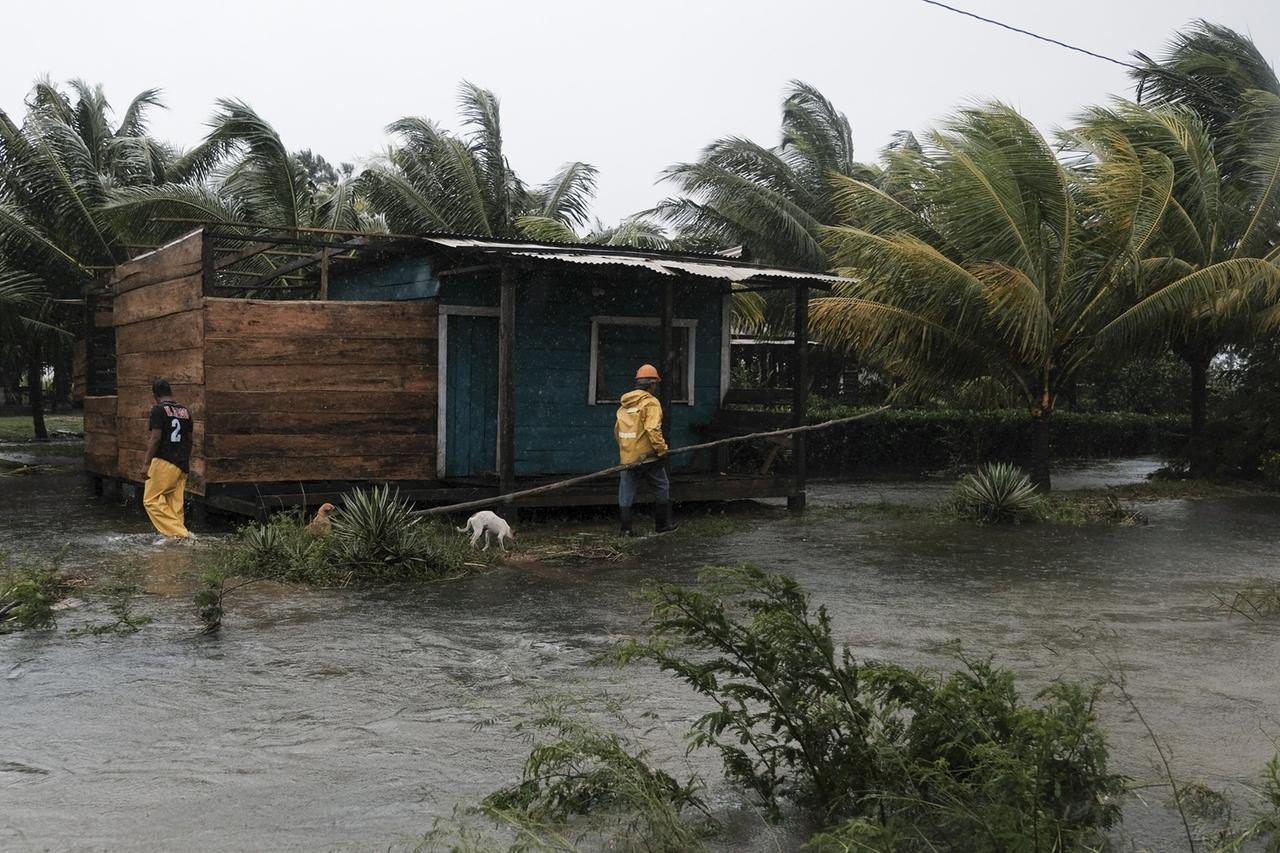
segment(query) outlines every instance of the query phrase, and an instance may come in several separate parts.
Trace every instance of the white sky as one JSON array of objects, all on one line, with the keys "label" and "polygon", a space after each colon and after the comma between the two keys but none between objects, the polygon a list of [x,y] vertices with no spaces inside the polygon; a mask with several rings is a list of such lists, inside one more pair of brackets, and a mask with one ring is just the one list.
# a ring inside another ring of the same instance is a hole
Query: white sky
[{"label": "white sky", "polygon": [[[597,214],[607,223],[649,206],[671,191],[655,182],[664,166],[694,158],[711,139],[735,134],[773,145],[777,140],[782,92],[793,77],[814,83],[849,116],[859,157],[871,161],[897,128],[920,131],[966,101],[996,97],[1014,104],[1045,130],[1066,122],[1080,107],[1132,91],[1123,69],[912,0],[649,2],[393,2],[389,0],[287,2],[45,2],[6,3],[0,15],[0,106],[17,119],[32,81],[40,75],[102,83],[117,110],[145,87],[162,86],[168,110],[154,113],[153,128],[161,137],[189,147],[200,138],[217,96],[243,98],[276,127],[290,149],[309,147],[334,162],[364,158],[386,145],[385,125],[402,115],[424,115],[457,129],[456,86],[463,78],[493,90],[500,97],[507,157],[529,183],[543,182],[563,162],[582,159],[600,168]],[[1275,0],[1053,0],[948,0],[951,4],[1124,60],[1134,48],[1156,57],[1175,29],[1202,16],[1249,34],[1274,64],[1280,61],[1280,3]]]}]

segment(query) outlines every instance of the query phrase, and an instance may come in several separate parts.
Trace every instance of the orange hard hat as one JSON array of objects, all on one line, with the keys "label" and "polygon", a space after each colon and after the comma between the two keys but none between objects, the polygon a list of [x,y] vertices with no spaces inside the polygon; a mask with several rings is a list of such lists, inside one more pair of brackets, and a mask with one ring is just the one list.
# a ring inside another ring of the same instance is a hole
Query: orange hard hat
[{"label": "orange hard hat", "polygon": [[635,376],[636,380],[648,379],[651,380],[660,380],[659,374],[656,368],[650,364],[643,364],[638,369]]}]

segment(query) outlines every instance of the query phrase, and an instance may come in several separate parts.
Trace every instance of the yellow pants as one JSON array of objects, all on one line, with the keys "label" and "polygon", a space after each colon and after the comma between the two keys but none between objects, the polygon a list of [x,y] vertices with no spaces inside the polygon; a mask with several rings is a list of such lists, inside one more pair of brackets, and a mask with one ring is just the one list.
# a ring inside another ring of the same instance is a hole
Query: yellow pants
[{"label": "yellow pants", "polygon": [[184,492],[187,475],[177,466],[167,461],[157,458],[151,461],[144,489],[143,504],[153,525],[162,534],[171,538],[185,538],[190,535],[184,524]]}]

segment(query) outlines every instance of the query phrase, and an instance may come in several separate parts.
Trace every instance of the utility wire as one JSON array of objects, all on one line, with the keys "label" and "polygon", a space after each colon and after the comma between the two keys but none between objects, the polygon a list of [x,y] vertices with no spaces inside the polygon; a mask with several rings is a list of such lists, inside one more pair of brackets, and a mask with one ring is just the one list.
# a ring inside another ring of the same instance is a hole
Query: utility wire
[{"label": "utility wire", "polygon": [[1187,74],[1174,72],[1164,68],[1139,52],[1136,56],[1146,61],[1148,65],[1141,65],[1120,60],[990,18],[934,0],[921,0],[921,2],[987,23],[1076,52],[1139,72],[1137,95],[1138,104],[1142,102],[1143,89],[1148,75],[1158,75],[1175,81],[1178,85],[1195,90],[1205,97],[1205,108],[1211,109],[1221,117],[1230,118],[1232,114],[1226,107],[1218,103],[1219,95]]},{"label": "utility wire", "polygon": [[1013,26],[1009,24],[942,3],[937,0],[922,0],[922,2],[966,16],[1073,51],[1080,53],[1124,67],[1142,72],[1150,71],[1149,68],[1094,52],[1068,43]]}]

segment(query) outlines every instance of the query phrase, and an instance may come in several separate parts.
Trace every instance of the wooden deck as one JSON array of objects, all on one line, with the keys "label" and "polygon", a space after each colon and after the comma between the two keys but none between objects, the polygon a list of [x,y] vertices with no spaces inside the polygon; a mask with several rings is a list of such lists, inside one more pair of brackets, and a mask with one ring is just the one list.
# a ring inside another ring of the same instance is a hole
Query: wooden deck
[{"label": "wooden deck", "polygon": [[[337,503],[345,494],[368,483],[334,481],[314,484],[260,484],[253,486],[230,484],[211,486],[202,500],[208,507],[229,513],[260,518],[273,511],[304,507],[315,507],[325,502]],[[672,474],[671,493],[673,501],[686,503],[765,498],[793,497],[797,494],[794,480],[781,477],[753,477],[696,473]],[[391,484],[399,489],[401,497],[423,506],[438,506],[497,497],[500,493],[497,482],[463,481],[402,481]],[[515,507],[562,507],[615,505],[617,498],[617,477],[607,478],[513,501]],[[556,478],[523,478],[516,481],[516,489],[526,489],[553,482]],[[638,503],[651,502],[651,494],[642,488]]]}]

